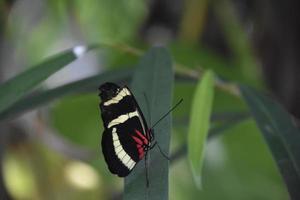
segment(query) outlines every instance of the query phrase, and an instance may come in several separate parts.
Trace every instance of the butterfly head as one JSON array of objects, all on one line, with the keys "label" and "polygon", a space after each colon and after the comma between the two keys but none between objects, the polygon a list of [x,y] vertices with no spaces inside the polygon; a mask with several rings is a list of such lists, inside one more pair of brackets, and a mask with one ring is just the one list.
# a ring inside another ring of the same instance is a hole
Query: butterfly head
[{"label": "butterfly head", "polygon": [[120,90],[120,87],[117,85],[113,83],[107,82],[103,84],[99,87],[100,92],[99,96],[101,97],[102,101],[106,101],[110,99],[118,94]]}]

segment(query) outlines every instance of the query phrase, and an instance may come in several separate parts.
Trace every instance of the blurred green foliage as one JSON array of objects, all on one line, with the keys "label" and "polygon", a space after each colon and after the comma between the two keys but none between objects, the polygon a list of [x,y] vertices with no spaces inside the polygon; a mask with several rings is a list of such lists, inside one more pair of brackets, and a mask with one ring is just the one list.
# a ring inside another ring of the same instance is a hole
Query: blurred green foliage
[{"label": "blurred green foliage", "polygon": [[100,147],[100,136],[99,131],[102,127],[102,124],[99,118],[99,110],[94,108],[98,108],[99,100],[97,95],[93,94],[84,95],[68,97],[59,102],[52,110],[52,116],[51,114],[52,121],[52,125],[61,133],[67,138],[73,142],[80,145],[96,149]]}]

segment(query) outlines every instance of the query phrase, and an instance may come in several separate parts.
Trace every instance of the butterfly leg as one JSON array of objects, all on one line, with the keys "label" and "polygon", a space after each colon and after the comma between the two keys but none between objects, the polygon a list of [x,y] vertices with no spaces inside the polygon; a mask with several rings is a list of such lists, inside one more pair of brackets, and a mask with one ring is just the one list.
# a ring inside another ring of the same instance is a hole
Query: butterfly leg
[{"label": "butterfly leg", "polygon": [[149,150],[153,149],[157,144],[156,140],[155,143],[154,142],[151,146],[147,146],[149,147]]},{"label": "butterfly leg", "polygon": [[149,185],[148,170],[148,161],[147,157],[148,159],[147,154],[148,154],[146,151],[145,158],[145,166],[146,180],[146,186],[148,189]]},{"label": "butterfly leg", "polygon": [[149,150],[153,149],[157,144],[157,148],[158,147],[160,152],[163,156],[164,157],[168,160],[170,160],[170,159],[161,149],[161,148],[157,142],[156,140],[154,144],[153,142],[153,145],[149,147]]},{"label": "butterfly leg", "polygon": [[160,152],[166,159],[170,161],[170,158],[163,152],[158,144],[157,145],[158,147]]}]

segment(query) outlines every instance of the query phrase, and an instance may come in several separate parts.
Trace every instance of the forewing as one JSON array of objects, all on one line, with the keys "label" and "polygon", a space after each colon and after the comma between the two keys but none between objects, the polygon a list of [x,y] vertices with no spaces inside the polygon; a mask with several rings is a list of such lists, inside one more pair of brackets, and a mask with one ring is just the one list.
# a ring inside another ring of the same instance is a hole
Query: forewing
[{"label": "forewing", "polygon": [[[137,102],[137,101],[134,96],[130,89],[126,86],[123,88],[126,88],[130,93],[132,97],[132,104],[136,107],[140,117],[140,122],[143,126],[143,132],[141,132],[145,135],[147,135],[146,133],[148,130],[148,126],[142,111]],[[145,97],[146,99],[146,96]]]}]

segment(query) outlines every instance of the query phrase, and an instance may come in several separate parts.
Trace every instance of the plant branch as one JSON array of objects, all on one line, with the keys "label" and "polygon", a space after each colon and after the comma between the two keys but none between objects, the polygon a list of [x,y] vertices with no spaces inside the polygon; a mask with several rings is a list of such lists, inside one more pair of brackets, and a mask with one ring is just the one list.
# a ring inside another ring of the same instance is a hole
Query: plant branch
[{"label": "plant branch", "polygon": [[[201,77],[203,73],[203,69],[201,68],[197,70],[189,68],[182,64],[177,62],[175,62],[174,67],[175,73],[178,75],[185,76],[193,80],[199,80]],[[217,77],[215,79],[215,86],[219,89],[224,91],[236,97],[240,98],[240,93],[238,87],[234,84],[230,82],[224,81]],[[133,55],[139,56],[143,54],[143,51],[137,48],[124,44],[112,44],[107,43],[105,46]]]}]

